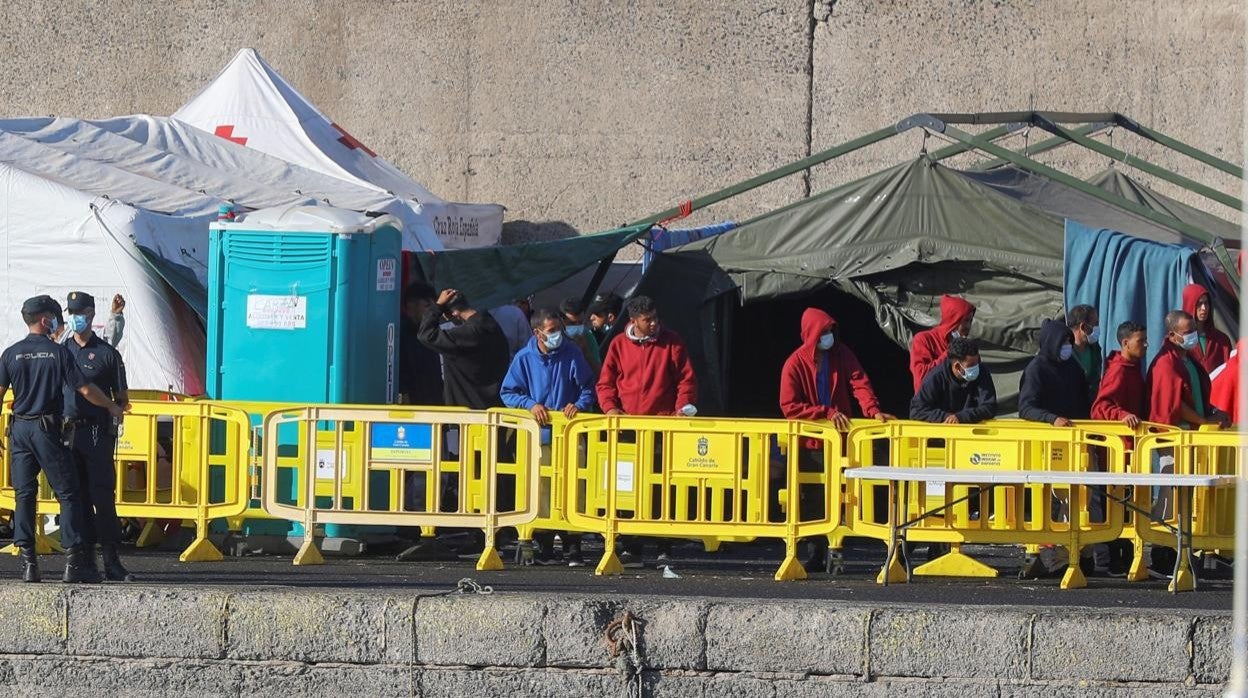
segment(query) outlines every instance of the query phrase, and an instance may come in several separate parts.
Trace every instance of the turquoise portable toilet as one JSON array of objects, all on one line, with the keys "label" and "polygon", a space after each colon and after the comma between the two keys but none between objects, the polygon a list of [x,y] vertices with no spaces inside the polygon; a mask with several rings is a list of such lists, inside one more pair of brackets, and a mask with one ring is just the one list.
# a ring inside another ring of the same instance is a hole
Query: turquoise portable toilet
[{"label": "turquoise portable toilet", "polygon": [[253,211],[232,222],[221,221],[210,225],[207,373],[208,396],[215,399],[368,404],[393,404],[399,345],[401,223],[395,218],[321,206],[290,206]]},{"label": "turquoise portable toilet", "polygon": [[[258,210],[210,225],[206,392],[213,399],[342,404],[389,404],[394,402],[399,345],[401,222],[389,215],[376,216],[339,208],[299,205]],[[279,435],[280,447],[293,447],[298,432],[292,428]],[[384,476],[371,490],[379,497],[387,496]],[[279,482],[279,489],[293,498],[294,482]]]}]

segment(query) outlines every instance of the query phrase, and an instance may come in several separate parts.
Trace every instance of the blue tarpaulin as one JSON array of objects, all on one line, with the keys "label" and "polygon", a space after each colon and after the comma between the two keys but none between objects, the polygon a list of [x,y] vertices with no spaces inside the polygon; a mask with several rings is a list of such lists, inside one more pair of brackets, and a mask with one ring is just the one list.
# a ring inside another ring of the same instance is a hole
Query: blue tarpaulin
[{"label": "blue tarpaulin", "polygon": [[654,255],[675,247],[723,233],[736,228],[737,224],[733,221],[725,221],[701,227],[681,229],[668,229],[658,226],[652,227],[647,236],[646,247],[642,260],[642,270],[643,276],[648,267]]},{"label": "blue tarpaulin", "polygon": [[1163,344],[1165,333],[1163,319],[1167,312],[1181,308],[1182,290],[1189,283],[1191,260],[1197,251],[1185,246],[1153,242],[1108,229],[1094,229],[1067,218],[1065,222],[1065,247],[1064,296],[1066,309],[1083,303],[1098,308],[1105,357],[1118,347],[1116,331],[1119,324],[1129,320],[1146,325],[1149,346],[1148,357],[1149,363]]}]

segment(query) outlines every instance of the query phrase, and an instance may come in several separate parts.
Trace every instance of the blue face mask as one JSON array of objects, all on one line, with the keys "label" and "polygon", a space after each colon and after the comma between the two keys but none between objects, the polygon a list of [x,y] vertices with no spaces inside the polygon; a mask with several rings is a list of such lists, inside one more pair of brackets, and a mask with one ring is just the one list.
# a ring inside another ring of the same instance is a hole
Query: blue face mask
[{"label": "blue face mask", "polygon": [[565,328],[565,331],[569,338],[575,338],[580,336],[584,333],[585,329],[583,325],[571,325]]},{"label": "blue face mask", "polygon": [[561,345],[564,336],[562,332],[554,332],[556,333],[544,335],[542,340],[546,349],[552,351],[558,349]]},{"label": "blue face mask", "polygon": [[963,380],[969,383],[974,381],[980,376],[980,364],[976,364],[972,366],[963,366]]},{"label": "blue face mask", "polygon": [[1073,346],[1069,344],[1063,344],[1060,349],[1059,356],[1060,360],[1065,361],[1071,359],[1073,355]]},{"label": "blue face mask", "polygon": [[1193,350],[1199,343],[1199,333],[1194,331],[1183,335],[1182,347],[1186,350]]},{"label": "blue face mask", "polygon": [[67,324],[70,330],[76,334],[84,332],[88,327],[87,317],[84,315],[75,315],[71,314],[68,319],[68,323]]}]

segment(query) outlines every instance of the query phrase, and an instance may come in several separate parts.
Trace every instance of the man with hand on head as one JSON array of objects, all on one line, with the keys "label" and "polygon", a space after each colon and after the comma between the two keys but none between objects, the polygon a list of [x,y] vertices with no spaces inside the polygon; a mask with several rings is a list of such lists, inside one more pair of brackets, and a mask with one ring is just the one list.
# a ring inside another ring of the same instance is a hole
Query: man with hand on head
[{"label": "man with hand on head", "polygon": [[993,379],[981,360],[978,344],[975,339],[960,337],[950,340],[945,360],[927,375],[919,391],[911,401],[910,419],[934,423],[955,424],[972,424],[991,419],[997,411],[997,401]]}]

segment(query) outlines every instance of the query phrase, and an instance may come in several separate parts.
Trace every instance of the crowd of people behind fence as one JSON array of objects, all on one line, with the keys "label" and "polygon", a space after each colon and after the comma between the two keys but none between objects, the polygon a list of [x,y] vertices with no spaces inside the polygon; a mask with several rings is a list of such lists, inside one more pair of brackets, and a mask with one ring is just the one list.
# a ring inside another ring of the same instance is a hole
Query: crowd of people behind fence
[{"label": "crowd of people behind fence", "polygon": [[[600,296],[588,307],[572,297],[555,308],[530,308],[528,300],[486,312],[473,308],[465,296],[451,288],[436,294],[431,287],[417,282],[403,294],[403,359],[400,369],[401,400],[413,404],[443,404],[479,409],[504,406],[530,411],[539,424],[548,425],[552,411],[570,417],[593,410],[609,415],[697,415],[698,388],[693,364],[681,336],[661,323],[660,310],[649,297]],[[1086,304],[1067,309],[1064,320],[1045,320],[1039,329],[1037,353],[1024,370],[1019,387],[1020,418],[1064,428],[1081,419],[1119,421],[1132,428],[1145,421],[1189,429],[1208,424],[1227,425],[1237,421],[1238,352],[1226,334],[1215,328],[1211,298],[1205,287],[1191,283],[1164,318],[1139,318],[1113,328],[1116,348],[1104,353],[1099,310]],[[914,391],[907,418],[934,423],[970,425],[998,416],[997,392],[974,332],[976,307],[965,299],[947,295],[940,301],[941,319],[936,326],[916,334],[911,343],[909,365]],[[806,308],[795,331],[800,341],[779,372],[779,411],[787,419],[827,420],[844,431],[855,416],[886,421],[898,418],[882,410],[870,380],[832,315],[818,308]],[[1164,343],[1147,367],[1147,322],[1164,322]],[[626,541],[621,559],[627,567],[641,564],[640,541]],[[580,564],[579,545],[564,551],[573,564]],[[668,555],[670,544],[659,542],[660,563]],[[1099,560],[1105,546],[1095,548],[1098,568],[1109,564]]]}]

